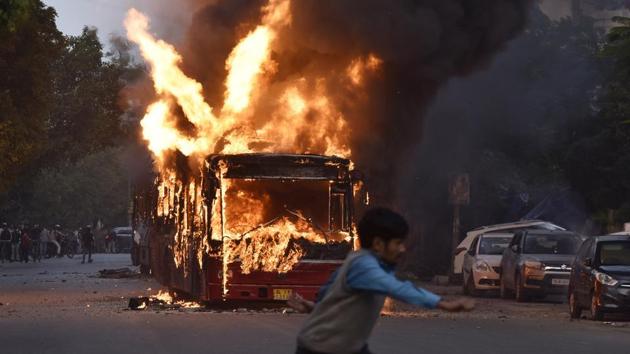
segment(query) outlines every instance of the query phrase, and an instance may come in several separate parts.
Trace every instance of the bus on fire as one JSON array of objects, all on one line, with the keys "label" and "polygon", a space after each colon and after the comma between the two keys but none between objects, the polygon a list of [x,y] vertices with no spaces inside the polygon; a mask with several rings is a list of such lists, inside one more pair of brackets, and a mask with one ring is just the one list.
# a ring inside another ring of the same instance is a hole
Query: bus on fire
[{"label": "bus on fire", "polygon": [[355,244],[354,217],[356,211],[368,202],[360,173],[352,169],[352,163],[347,159],[319,155],[257,154],[210,155],[202,166],[189,166],[185,157],[179,155],[171,172],[136,182],[132,217],[134,230],[140,237],[134,248],[135,260],[143,272],[151,274],[172,292],[186,295],[205,302],[232,300],[262,301],[285,300],[294,291],[309,299],[314,299],[319,288],[339,265]]}]

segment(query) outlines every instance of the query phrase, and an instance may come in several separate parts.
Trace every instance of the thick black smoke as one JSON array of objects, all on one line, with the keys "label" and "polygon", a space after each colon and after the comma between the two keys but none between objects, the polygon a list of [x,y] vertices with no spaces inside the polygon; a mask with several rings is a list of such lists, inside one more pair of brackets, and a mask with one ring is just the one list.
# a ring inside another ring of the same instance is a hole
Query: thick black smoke
[{"label": "thick black smoke", "polygon": [[[562,163],[582,122],[590,120],[609,65],[602,65],[597,56],[604,33],[598,27],[601,22],[590,19],[552,21],[536,7],[531,10],[525,32],[508,44],[506,49],[497,55],[491,67],[464,78],[453,79],[442,87],[424,117],[424,132],[413,158],[415,165],[408,172],[414,178],[407,178],[400,188],[409,192],[404,208],[411,210],[416,220],[422,220],[423,242],[418,245],[417,258],[434,269],[437,264],[444,270],[448,269],[451,250],[450,240],[453,206],[448,204],[448,177],[460,173],[469,173],[471,185],[471,201],[469,206],[462,207],[461,229],[463,233],[480,226],[515,221],[521,218],[534,217],[554,222],[571,230],[589,235],[592,230],[584,214],[588,211],[571,188],[570,175],[564,172]],[[532,213],[541,202],[551,213]]]},{"label": "thick black smoke", "polygon": [[[356,165],[367,173],[369,186],[379,203],[397,204],[396,187],[397,177],[411,165],[409,150],[420,142],[424,112],[440,87],[452,77],[469,74],[489,64],[493,56],[524,27],[531,0],[421,0],[393,1],[371,0],[356,1],[346,0],[297,0],[292,2],[292,24],[280,33],[280,43],[273,55],[278,64],[278,71],[274,78],[276,85],[300,75],[326,78],[327,91],[348,120],[351,131],[351,147]],[[224,89],[221,84],[225,77],[225,60],[236,43],[260,22],[261,8],[266,2],[258,0],[229,0],[213,2],[201,8],[194,16],[184,50],[185,70],[203,84],[207,98],[214,107],[220,104]],[[349,64],[354,58],[374,54],[383,60],[382,71],[367,83],[367,96],[359,99],[357,93],[339,83]]]}]

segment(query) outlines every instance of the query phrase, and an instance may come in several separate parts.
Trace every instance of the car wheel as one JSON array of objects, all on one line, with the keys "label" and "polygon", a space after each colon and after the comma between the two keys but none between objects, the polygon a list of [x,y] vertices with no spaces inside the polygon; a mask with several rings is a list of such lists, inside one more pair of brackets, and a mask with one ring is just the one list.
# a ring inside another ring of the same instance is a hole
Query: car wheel
[{"label": "car wheel", "polygon": [[582,311],[578,303],[574,292],[572,290],[569,295],[569,303],[570,317],[573,319],[579,319],[581,315],[581,311]]},{"label": "car wheel", "polygon": [[471,274],[465,284],[466,292],[467,295],[472,296],[478,296],[478,293],[476,288],[475,287],[473,275]]},{"label": "car wheel", "polygon": [[468,288],[468,283],[464,278],[464,281],[462,285],[462,291],[463,295],[469,295]]},{"label": "car wheel", "polygon": [[501,277],[500,282],[500,297],[503,299],[507,299],[510,297],[510,293],[505,284],[505,280],[504,277]]},{"label": "car wheel", "polygon": [[602,311],[601,308],[598,303],[598,299],[594,293],[592,293],[591,298],[591,304],[590,308],[591,312],[591,316],[592,320],[597,321],[602,321],[604,316]]},{"label": "car wheel", "polygon": [[526,302],[529,300],[525,292],[524,286],[520,274],[515,275],[515,293],[516,301],[519,302]]}]

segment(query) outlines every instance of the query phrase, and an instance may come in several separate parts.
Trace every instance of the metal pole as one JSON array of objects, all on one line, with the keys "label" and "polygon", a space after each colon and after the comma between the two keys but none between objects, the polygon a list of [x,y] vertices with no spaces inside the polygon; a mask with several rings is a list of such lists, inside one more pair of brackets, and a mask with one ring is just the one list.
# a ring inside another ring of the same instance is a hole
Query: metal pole
[{"label": "metal pole", "polygon": [[452,280],[455,274],[454,271],[455,251],[460,242],[459,238],[460,230],[460,206],[457,202],[453,206],[453,214],[452,237],[452,241],[451,256],[452,254],[450,271],[451,275]]}]

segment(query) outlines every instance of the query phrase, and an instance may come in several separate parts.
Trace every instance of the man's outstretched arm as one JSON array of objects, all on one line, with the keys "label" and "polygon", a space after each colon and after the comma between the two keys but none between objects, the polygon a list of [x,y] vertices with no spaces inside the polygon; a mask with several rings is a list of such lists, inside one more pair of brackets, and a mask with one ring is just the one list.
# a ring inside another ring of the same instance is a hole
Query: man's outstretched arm
[{"label": "man's outstretched arm", "polygon": [[436,308],[447,311],[471,311],[474,307],[474,301],[465,298],[454,300],[445,300],[433,293],[418,287],[409,281],[404,281],[397,278],[392,270],[388,271],[383,268],[375,257],[368,255],[356,258],[349,269],[346,281],[348,287],[355,290],[372,291],[386,295],[398,300],[418,306],[429,308]]}]

